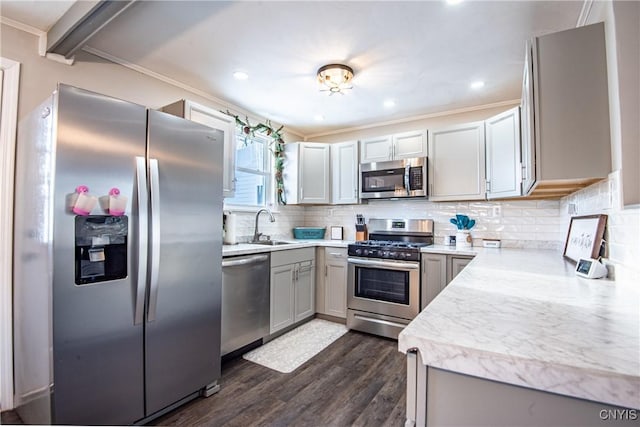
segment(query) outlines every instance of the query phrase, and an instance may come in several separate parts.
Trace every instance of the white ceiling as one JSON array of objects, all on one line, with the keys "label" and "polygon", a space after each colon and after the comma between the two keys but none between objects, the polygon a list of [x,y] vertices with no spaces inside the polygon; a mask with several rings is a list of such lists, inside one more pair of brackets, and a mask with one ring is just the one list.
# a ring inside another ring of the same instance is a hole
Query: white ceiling
[{"label": "white ceiling", "polygon": [[[525,41],[532,36],[575,27],[582,5],[582,1],[465,1],[454,6],[442,1],[294,1],[144,1],[140,0],[93,37],[88,43],[90,47],[181,82],[309,136],[341,129],[520,98]],[[347,64],[355,70],[353,89],[342,96],[320,92],[315,78],[318,67],[335,62]],[[8,5],[16,2],[2,0],[2,15],[45,29],[53,23],[20,14],[10,16]],[[249,80],[237,81],[231,75],[237,70],[248,72]],[[469,84],[482,79],[486,84],[481,90],[471,90]],[[384,108],[383,102],[389,99],[396,101],[396,107]],[[64,10],[72,2],[52,2]],[[50,6],[51,2],[26,2]],[[315,120],[316,115],[323,115],[324,121]]]}]

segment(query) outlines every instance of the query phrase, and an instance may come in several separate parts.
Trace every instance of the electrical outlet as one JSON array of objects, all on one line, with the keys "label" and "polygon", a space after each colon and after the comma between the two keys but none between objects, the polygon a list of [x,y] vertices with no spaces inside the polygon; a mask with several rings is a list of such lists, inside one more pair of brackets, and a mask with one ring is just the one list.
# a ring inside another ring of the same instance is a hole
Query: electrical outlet
[{"label": "electrical outlet", "polygon": [[502,215],[502,213],[501,206],[493,206],[492,209],[492,216],[495,217],[501,217]]}]

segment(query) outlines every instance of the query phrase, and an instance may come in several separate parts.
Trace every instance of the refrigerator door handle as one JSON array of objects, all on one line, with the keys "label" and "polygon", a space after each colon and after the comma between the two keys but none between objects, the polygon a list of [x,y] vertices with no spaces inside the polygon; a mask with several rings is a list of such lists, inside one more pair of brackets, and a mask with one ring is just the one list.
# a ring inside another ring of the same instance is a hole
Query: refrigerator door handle
[{"label": "refrigerator door handle", "polygon": [[146,172],[146,161],[144,157],[136,156],[136,187],[138,207],[137,217],[138,251],[138,267],[135,296],[134,313],[134,325],[142,323],[144,319],[144,304],[147,276],[148,236],[148,194]]},{"label": "refrigerator door handle", "polygon": [[155,321],[158,293],[160,242],[160,205],[159,176],[158,159],[150,159],[150,180],[149,180],[151,200],[151,254],[150,287],[147,316],[147,322]]}]

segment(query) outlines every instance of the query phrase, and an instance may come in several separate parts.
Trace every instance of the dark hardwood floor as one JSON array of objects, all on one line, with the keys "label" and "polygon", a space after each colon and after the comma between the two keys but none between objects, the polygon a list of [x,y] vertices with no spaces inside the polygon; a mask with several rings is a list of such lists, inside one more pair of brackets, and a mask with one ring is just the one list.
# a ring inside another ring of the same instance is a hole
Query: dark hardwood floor
[{"label": "dark hardwood floor", "polygon": [[[377,426],[403,426],[405,419],[406,378],[406,361],[404,355],[398,352],[396,341],[385,339],[362,333],[350,331],[313,358],[290,374],[284,374],[239,358],[228,362],[222,366],[221,391],[209,398],[199,398],[155,420],[152,425],[179,426]],[[2,424],[20,424],[20,419],[10,411],[2,414]]]},{"label": "dark hardwood floor", "polygon": [[6,411],[1,413],[0,420],[0,424],[5,425],[20,425],[24,423],[22,421],[15,411]]},{"label": "dark hardwood floor", "polygon": [[397,351],[397,341],[381,338],[362,333],[350,331],[313,358],[290,374],[283,374],[240,358],[223,365],[220,392],[209,398],[199,398],[154,421],[155,425],[215,426],[402,426],[405,420],[406,362],[404,355]]}]

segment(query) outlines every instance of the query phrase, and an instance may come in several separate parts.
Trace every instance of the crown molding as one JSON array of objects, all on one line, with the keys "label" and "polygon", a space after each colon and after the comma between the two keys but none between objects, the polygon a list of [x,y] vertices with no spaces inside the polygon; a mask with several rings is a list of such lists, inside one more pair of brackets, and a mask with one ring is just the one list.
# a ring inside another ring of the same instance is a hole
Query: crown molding
[{"label": "crown molding", "polygon": [[0,16],[0,23],[6,25],[10,26],[17,29],[37,36],[41,36],[46,35],[46,32],[37,28],[12,19]]},{"label": "crown molding", "polygon": [[[81,49],[86,52],[140,73],[189,92],[209,100],[223,106],[228,109],[255,119],[256,117],[255,113],[247,111],[209,93],[196,88],[164,75],[110,54],[98,49],[86,45]],[[285,132],[304,138],[304,134],[287,126]]]},{"label": "crown molding", "polygon": [[576,25],[576,27],[580,27],[585,25],[588,20],[593,4],[593,0],[584,0]]},{"label": "crown molding", "polygon": [[510,106],[520,104],[521,100],[519,98],[514,100],[509,100],[493,103],[444,111],[433,113],[409,117],[366,125],[357,126],[335,130],[332,131],[308,135],[307,139],[344,133],[380,127],[384,126],[393,125],[439,117],[452,115],[476,111],[499,107]]}]

